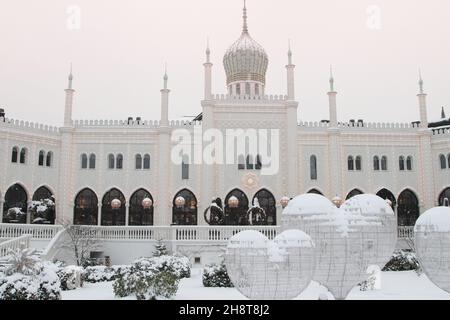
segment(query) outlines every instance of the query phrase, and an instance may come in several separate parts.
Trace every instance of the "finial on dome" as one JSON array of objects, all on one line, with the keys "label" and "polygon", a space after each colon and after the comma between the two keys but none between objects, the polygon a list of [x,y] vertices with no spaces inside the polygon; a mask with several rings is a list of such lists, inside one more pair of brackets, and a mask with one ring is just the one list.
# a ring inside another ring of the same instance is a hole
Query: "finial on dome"
[{"label": "finial on dome", "polygon": [[165,63],[165,73],[163,78],[164,80],[164,89],[167,89],[168,78],[167,71],[167,63]]},{"label": "finial on dome", "polygon": [[444,106],[442,106],[441,115],[441,119],[446,119],[445,111],[444,110]]},{"label": "finial on dome", "polygon": [[422,77],[421,70],[419,67],[419,82],[420,94],[423,94],[424,93],[423,86],[423,82],[424,84]]},{"label": "finial on dome", "polygon": [[334,79],[332,65],[330,65],[330,80],[329,78],[330,86],[330,91],[333,92],[334,90]]},{"label": "finial on dome", "polygon": [[292,65],[292,56],[291,45],[291,41],[292,40],[288,39],[288,64],[291,65]]},{"label": "finial on dome", "polygon": [[69,83],[68,88],[71,89],[72,89],[73,74],[72,73],[72,63],[70,63],[70,72],[68,77]]},{"label": "finial on dome", "polygon": [[243,33],[248,33],[247,16],[246,0],[244,0],[243,17]]}]

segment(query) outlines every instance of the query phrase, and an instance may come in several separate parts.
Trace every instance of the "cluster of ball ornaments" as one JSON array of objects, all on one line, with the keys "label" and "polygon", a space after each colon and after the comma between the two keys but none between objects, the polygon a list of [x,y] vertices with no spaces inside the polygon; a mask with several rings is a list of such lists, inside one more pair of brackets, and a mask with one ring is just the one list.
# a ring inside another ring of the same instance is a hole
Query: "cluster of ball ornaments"
[{"label": "cluster of ball ornaments", "polygon": [[420,216],[416,222],[414,230],[415,240],[415,247],[418,258],[423,270],[431,281],[437,286],[450,293],[450,207],[436,207],[427,211]]},{"label": "cluster of ball ornaments", "polygon": [[[353,287],[368,277],[367,270],[370,265],[377,265],[381,268],[388,262],[395,248],[397,235],[395,214],[389,204],[378,196],[365,194],[355,196],[341,204],[341,199],[333,199],[333,202],[320,195],[314,194],[305,194],[296,197],[288,202],[283,211],[282,226],[283,232],[276,237],[272,243],[263,235],[255,231],[244,231],[230,239],[225,258],[230,277],[236,288],[247,297],[251,299],[289,299],[298,296],[313,279],[328,288],[336,299],[344,299]],[[289,250],[281,249],[280,239],[297,239],[297,241],[285,241],[290,244],[297,243]],[[284,252],[280,261],[271,259],[273,252]],[[291,288],[291,283],[295,288]]]}]

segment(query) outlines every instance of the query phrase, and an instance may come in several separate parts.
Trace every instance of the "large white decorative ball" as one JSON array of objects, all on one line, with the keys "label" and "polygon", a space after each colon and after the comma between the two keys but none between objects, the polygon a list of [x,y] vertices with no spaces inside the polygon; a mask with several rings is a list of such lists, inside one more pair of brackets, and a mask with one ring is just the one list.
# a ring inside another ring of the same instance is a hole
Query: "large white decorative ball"
[{"label": "large white decorative ball", "polygon": [[260,232],[252,230],[239,232],[230,239],[225,256],[226,269],[236,289],[249,299],[268,300],[283,300],[295,298],[306,288],[311,280],[314,269],[315,256],[314,244],[310,236],[299,230],[288,230],[281,233],[272,241]]},{"label": "large white decorative ball", "polygon": [[450,293],[450,207],[436,207],[426,211],[420,216],[416,222],[414,230],[415,238],[415,249],[420,263],[424,271],[430,280],[438,287]]},{"label": "large white decorative ball", "polygon": [[118,209],[120,208],[122,204],[120,200],[118,199],[114,199],[111,201],[111,205],[112,209]]}]

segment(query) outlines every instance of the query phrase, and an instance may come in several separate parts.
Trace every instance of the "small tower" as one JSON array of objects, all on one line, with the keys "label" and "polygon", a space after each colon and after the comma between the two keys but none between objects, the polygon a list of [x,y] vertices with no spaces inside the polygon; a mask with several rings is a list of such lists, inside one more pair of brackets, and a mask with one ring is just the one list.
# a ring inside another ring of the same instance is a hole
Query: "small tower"
[{"label": "small tower", "polygon": [[428,128],[427,111],[427,104],[426,99],[427,95],[424,91],[423,85],[424,83],[422,77],[420,69],[419,72],[419,94],[417,95],[419,102],[420,122],[420,127],[423,128]]},{"label": "small tower", "polygon": [[168,127],[169,123],[168,118],[169,96],[170,91],[168,88],[168,84],[167,65],[165,68],[165,73],[163,78],[164,82],[163,90],[162,88],[161,91],[161,115],[160,126]]},{"label": "small tower", "polygon": [[213,64],[210,61],[210,54],[209,39],[207,40],[206,57],[206,62],[203,64],[204,68],[204,82],[205,80],[204,87],[204,99],[209,101],[212,97],[212,68]]},{"label": "small tower", "polygon": [[295,100],[295,83],[294,72],[295,66],[292,62],[292,54],[290,42],[289,40],[288,47],[288,64],[286,65],[287,75],[287,92],[288,100]]},{"label": "small tower", "polygon": [[330,77],[329,81],[330,87],[330,91],[327,93],[329,98],[329,111],[330,123],[330,127],[337,127],[337,108],[336,99],[337,93],[334,89],[334,80],[332,66],[330,66]]},{"label": "small tower", "polygon": [[444,110],[444,106],[442,106],[441,113],[441,119],[446,119],[445,111]]},{"label": "small tower", "polygon": [[68,87],[65,91],[65,102],[64,123],[64,127],[71,127],[72,125],[72,114],[73,98],[75,90],[72,87],[73,78],[72,69],[72,64],[70,68],[70,73],[68,77]]}]

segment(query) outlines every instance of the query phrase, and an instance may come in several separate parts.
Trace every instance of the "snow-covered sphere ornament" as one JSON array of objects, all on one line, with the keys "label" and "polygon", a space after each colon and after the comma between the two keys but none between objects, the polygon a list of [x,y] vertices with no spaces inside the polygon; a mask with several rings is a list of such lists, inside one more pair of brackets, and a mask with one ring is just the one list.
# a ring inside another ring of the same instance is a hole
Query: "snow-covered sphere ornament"
[{"label": "snow-covered sphere ornament", "polygon": [[144,198],[142,201],[142,205],[144,209],[148,209],[151,208],[152,204],[153,206],[153,201],[149,198]]},{"label": "snow-covered sphere ornament", "polygon": [[429,279],[438,287],[450,293],[450,207],[441,206],[430,209],[425,212],[417,219],[414,230],[416,254],[424,271]]},{"label": "snow-covered sphere ornament", "polygon": [[231,196],[228,200],[228,205],[232,208],[237,208],[239,205],[239,201],[237,197],[233,196]]},{"label": "snow-covered sphere ornament", "polygon": [[122,204],[120,200],[118,199],[113,199],[111,202],[111,208],[114,209],[118,209],[120,208]]},{"label": "snow-covered sphere ornament", "polygon": [[299,230],[288,230],[281,233],[272,241],[260,232],[252,230],[246,230],[239,233],[230,238],[225,255],[225,262],[228,274],[236,289],[249,299],[266,300],[284,300],[296,298],[310,283],[314,271],[315,255],[314,244],[310,236]]},{"label": "snow-covered sphere ornament", "polygon": [[298,196],[292,200],[283,212],[283,228],[297,228],[305,231],[311,236],[316,246],[317,253],[316,267],[313,278],[329,289],[336,299],[344,299],[353,287],[368,277],[367,268],[371,265],[377,265],[382,268],[391,256],[396,244],[396,222],[394,213],[389,205],[380,197],[367,194],[355,196],[348,200],[338,208],[329,200],[322,196],[310,194]]},{"label": "snow-covered sphere ornament", "polygon": [[180,208],[184,206],[186,202],[184,197],[180,196],[175,199],[175,203],[176,207]]},{"label": "snow-covered sphere ornament", "polygon": [[284,196],[280,199],[280,203],[283,209],[287,206],[290,200],[290,198],[286,196]]}]

